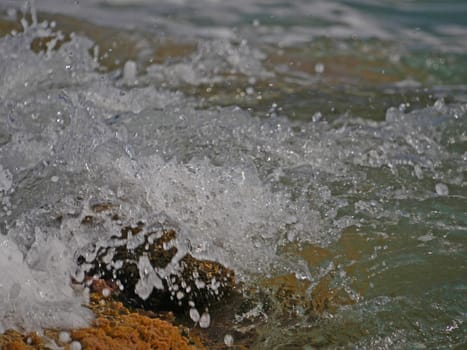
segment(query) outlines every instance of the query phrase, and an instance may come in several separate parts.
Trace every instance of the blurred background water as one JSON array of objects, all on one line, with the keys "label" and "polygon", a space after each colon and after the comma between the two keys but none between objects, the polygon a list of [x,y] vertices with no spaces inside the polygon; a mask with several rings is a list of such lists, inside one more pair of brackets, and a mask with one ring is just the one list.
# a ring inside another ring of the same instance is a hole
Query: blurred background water
[{"label": "blurred background water", "polygon": [[237,270],[240,281],[267,294],[256,298],[261,317],[254,349],[302,349],[325,348],[387,349],[463,348],[467,346],[466,185],[467,145],[467,1],[388,1],[160,0],[88,0],[72,1],[40,0],[25,2],[0,0],[0,266],[4,272],[0,278],[0,329],[81,326],[91,317],[80,305],[86,296],[71,289],[68,276],[75,274],[75,255],[97,243],[107,245],[110,233],[89,234],[79,223],[95,202],[111,202],[134,220],[155,221],[168,216],[181,232],[180,244],[196,256],[217,260]]}]

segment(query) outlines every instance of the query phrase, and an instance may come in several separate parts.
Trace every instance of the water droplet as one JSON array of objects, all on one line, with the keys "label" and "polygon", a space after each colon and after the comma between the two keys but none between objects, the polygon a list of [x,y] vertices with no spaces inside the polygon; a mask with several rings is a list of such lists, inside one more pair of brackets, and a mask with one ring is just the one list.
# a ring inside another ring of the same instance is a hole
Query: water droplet
[{"label": "water droplet", "polygon": [[127,84],[134,84],[136,81],[137,69],[136,62],[130,60],[125,63],[123,70],[123,81]]},{"label": "water droplet", "polygon": [[201,316],[199,320],[199,324],[201,328],[208,328],[210,324],[210,314],[208,312],[204,312]]},{"label": "water droplet", "polygon": [[320,63],[316,63],[314,68],[316,73],[321,74],[323,73],[325,69],[324,64]]},{"label": "water droplet", "polygon": [[200,316],[198,310],[195,308],[191,308],[189,312],[190,317],[194,322],[198,322],[200,320]]},{"label": "water droplet", "polygon": [[441,196],[447,196],[449,194],[449,190],[447,185],[442,183],[437,183],[435,187],[436,193]]},{"label": "water droplet", "polygon": [[322,113],[320,112],[315,112],[317,113],[313,114],[312,119],[313,122],[317,122],[321,120],[322,116]]},{"label": "water droplet", "polygon": [[418,179],[422,179],[423,177],[423,172],[420,166],[421,165],[416,164],[414,167],[414,171],[415,175]]},{"label": "water droplet", "polygon": [[425,235],[419,236],[417,239],[422,242],[427,242],[433,240],[435,237],[431,234],[427,234]]},{"label": "water droplet", "polygon": [[82,348],[81,343],[78,341],[75,341],[71,342],[70,346],[70,350],[81,350]]},{"label": "water droplet", "polygon": [[229,347],[233,346],[234,340],[232,335],[228,334],[226,334],[224,338],[224,342],[227,347]]},{"label": "water droplet", "polygon": [[438,98],[434,104],[434,108],[439,111],[441,111],[445,106],[445,102],[443,98],[440,98],[439,100]]},{"label": "water droplet", "polygon": [[68,333],[69,332],[63,331],[59,333],[59,341],[62,343],[69,343],[71,340],[70,334]]}]

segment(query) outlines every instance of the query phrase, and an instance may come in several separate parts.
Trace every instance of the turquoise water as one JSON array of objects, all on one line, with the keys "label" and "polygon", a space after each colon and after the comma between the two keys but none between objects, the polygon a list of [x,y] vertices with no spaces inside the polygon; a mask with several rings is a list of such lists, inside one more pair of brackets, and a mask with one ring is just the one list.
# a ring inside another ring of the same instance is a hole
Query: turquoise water
[{"label": "turquoise water", "polygon": [[8,277],[0,277],[0,328],[39,329],[43,327],[77,327],[89,321],[89,314],[79,306],[87,296],[71,289],[68,276],[76,276],[76,252],[92,254],[95,246],[110,244],[108,232],[88,232],[79,223],[95,202],[111,202],[129,217],[150,223],[164,217],[181,232],[180,245],[197,257],[215,259],[235,269],[255,307],[236,316],[229,334],[241,340],[246,320],[256,327],[253,349],[310,349],[321,348],[380,349],[461,349],[467,345],[466,187],[467,143],[467,2],[463,1],[217,1],[213,0],[171,1],[72,1],[36,0],[37,22],[28,2],[0,1],[0,195],[1,265]]}]

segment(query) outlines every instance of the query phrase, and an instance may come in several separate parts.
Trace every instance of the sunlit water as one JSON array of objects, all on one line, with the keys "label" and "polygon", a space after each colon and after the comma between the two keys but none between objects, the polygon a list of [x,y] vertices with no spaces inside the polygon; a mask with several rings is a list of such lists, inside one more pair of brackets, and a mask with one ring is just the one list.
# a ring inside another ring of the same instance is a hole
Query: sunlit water
[{"label": "sunlit water", "polygon": [[[259,325],[256,349],[364,348],[462,348],[467,342],[466,189],[467,141],[467,30],[465,1],[245,1],[185,0],[173,1],[36,1],[37,17],[28,4],[5,0],[0,3],[0,285],[0,330],[82,327],[93,317],[83,306],[87,293],[71,288],[70,276],[77,277],[76,257],[94,245],[105,245],[112,232],[89,232],[79,223],[94,203],[112,203],[133,222],[164,223],[177,227],[179,245],[197,257],[217,260],[236,270],[240,281],[265,287],[280,306],[267,312],[267,321]],[[283,278],[297,286],[292,299],[282,298],[273,292]],[[313,302],[323,284],[336,295],[322,307]]]}]

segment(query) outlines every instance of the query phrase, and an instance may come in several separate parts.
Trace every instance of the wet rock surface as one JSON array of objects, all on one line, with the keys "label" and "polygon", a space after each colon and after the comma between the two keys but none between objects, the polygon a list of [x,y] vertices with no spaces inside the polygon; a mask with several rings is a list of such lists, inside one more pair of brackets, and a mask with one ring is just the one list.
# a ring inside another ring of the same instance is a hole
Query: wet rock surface
[{"label": "wet rock surface", "polygon": [[124,224],[122,217],[113,210],[111,204],[97,204],[92,206],[94,214],[84,216],[81,223],[86,226],[97,226],[105,219],[114,221],[119,229],[112,238],[111,242],[108,246],[98,247],[91,258],[79,255],[77,259],[78,264],[86,270],[86,278],[88,285],[97,279],[101,279],[107,282],[115,297],[129,306],[150,310],[165,310],[184,311],[196,308],[201,316],[203,310],[215,304],[233,292],[235,288],[235,275],[233,271],[214,261],[195,259],[190,253],[180,250],[177,245],[177,232],[172,229],[166,229],[163,225],[155,224],[148,225],[142,220],[133,225]]},{"label": "wet rock surface", "polygon": [[187,350],[202,349],[203,347],[200,342],[196,346],[194,341],[188,338],[188,334],[181,329],[175,326],[168,320],[164,320],[160,318],[146,316],[139,313],[131,312],[120,303],[113,300],[102,297],[101,295],[96,294],[92,296],[91,308],[98,316],[94,321],[92,326],[87,328],[74,330],[70,331],[70,338],[74,341],[78,341],[84,349],[111,349],[115,350],[122,349],[180,349]]}]

